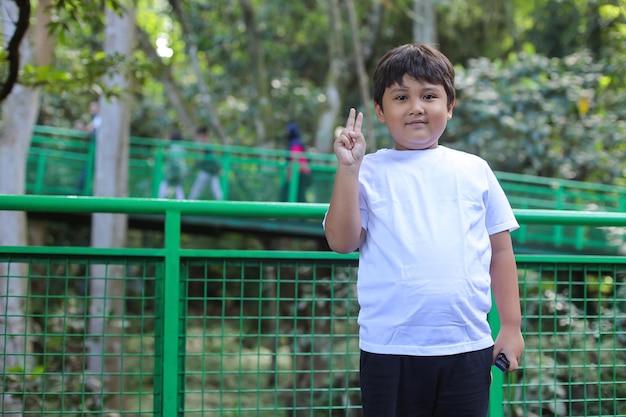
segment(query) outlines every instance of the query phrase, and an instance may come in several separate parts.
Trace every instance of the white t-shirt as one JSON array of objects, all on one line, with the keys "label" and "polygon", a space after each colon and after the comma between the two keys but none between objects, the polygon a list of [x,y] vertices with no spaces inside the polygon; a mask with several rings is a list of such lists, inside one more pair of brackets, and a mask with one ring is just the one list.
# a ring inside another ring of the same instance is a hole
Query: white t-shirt
[{"label": "white t-shirt", "polygon": [[492,345],[493,341],[487,319],[491,306],[490,273],[491,249],[489,235],[519,227],[509,203],[493,172],[484,160],[474,155],[440,146],[431,150],[403,151],[384,149],[365,156],[360,169],[359,180],[360,213],[366,236],[361,246],[357,286],[359,304],[360,348],[371,353],[430,356],[455,354],[483,349]]}]

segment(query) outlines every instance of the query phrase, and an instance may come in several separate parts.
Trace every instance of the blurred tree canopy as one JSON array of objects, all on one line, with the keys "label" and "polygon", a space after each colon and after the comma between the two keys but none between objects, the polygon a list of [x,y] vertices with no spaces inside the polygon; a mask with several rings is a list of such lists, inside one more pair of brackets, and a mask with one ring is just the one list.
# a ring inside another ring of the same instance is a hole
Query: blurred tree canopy
[{"label": "blurred tree canopy", "polygon": [[[413,41],[414,0],[354,2],[358,27],[351,26],[346,2],[331,0],[288,2],[278,0],[200,1],[137,0],[137,26],[142,35],[131,57],[108,58],[102,53],[104,1],[57,0],[50,11],[54,16],[51,34],[56,42],[54,63],[47,67],[25,67],[19,82],[45,86],[38,124],[71,127],[87,113],[88,102],[99,95],[133,94],[132,136],[165,137],[173,127],[188,133],[193,125],[208,124],[227,143],[249,146],[283,147],[284,125],[289,121],[298,122],[310,145],[325,153],[331,149],[323,142],[313,143],[323,116],[331,104],[328,85],[334,85],[341,104],[339,114],[331,114],[334,127],[342,124],[349,107],[367,108],[359,89],[357,56],[361,56],[369,74],[384,51],[398,44]],[[434,2],[437,43],[456,65],[459,98],[443,144],[477,153],[489,161],[494,169],[607,183],[622,183],[626,167],[624,148],[625,130],[626,4],[625,0],[449,0]],[[130,69],[134,80],[129,92],[107,91],[100,80],[104,73]],[[389,139],[381,125],[375,124],[377,147],[389,146]],[[352,32],[356,30],[360,44],[354,45]]]}]

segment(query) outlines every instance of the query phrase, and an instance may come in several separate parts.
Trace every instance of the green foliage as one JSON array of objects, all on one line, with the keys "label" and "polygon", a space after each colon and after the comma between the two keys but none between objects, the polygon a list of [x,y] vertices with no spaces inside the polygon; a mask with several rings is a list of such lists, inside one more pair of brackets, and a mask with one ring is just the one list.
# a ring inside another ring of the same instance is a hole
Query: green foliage
[{"label": "green foliage", "polygon": [[536,3],[530,14],[530,18],[525,34],[526,40],[537,46],[537,51],[543,55],[561,57],[570,55],[581,49],[589,49],[594,56],[600,56],[605,55],[607,51],[615,47],[616,34],[624,31],[626,6],[623,1],[607,0],[543,0]]},{"label": "green foliage", "polygon": [[[282,147],[283,127],[290,120],[296,120],[302,129],[312,139],[317,122],[320,104],[319,100],[328,68],[327,41],[324,35],[327,31],[327,23],[324,14],[312,4],[300,2],[267,2],[253,1],[256,13],[257,29],[267,71],[273,108],[277,110],[268,125],[277,127],[267,135]],[[205,80],[213,96],[218,97],[216,104],[219,117],[228,136],[234,144],[252,145],[257,142],[251,120],[259,110],[253,97],[257,97],[257,87],[254,83],[255,66],[252,62],[241,9],[236,2],[216,1],[208,4],[191,2],[183,5],[187,14],[192,33],[198,34],[195,39],[198,43],[200,62],[206,74]],[[198,86],[195,77],[178,77],[187,95],[193,97],[198,96]],[[183,56],[184,61],[175,65],[184,74],[190,70],[187,58]],[[207,120],[206,110],[201,106],[197,106],[197,116],[199,120]],[[277,16],[289,16],[289,19],[276,19]]]},{"label": "green foliage", "polygon": [[92,92],[109,97],[119,96],[122,92],[117,89],[108,87],[103,82],[103,78],[108,75],[120,72],[127,72],[131,74],[140,75],[145,70],[145,66],[137,65],[135,61],[119,54],[107,55],[102,52],[91,54],[90,59],[85,59],[75,66],[71,61],[67,63],[71,66],[51,65],[41,66],[25,65],[20,82],[25,85],[45,87],[48,93],[72,92],[76,94],[83,94]]},{"label": "green foliage", "polygon": [[496,1],[488,2],[481,0],[450,0],[443,2],[437,2],[437,17],[438,41],[442,48],[454,63],[465,64],[469,59],[481,56],[491,59],[495,59],[503,56],[514,47],[516,32],[513,27],[513,17],[510,11],[512,1]]},{"label": "green foliage", "polygon": [[513,54],[505,61],[472,60],[466,68],[457,68],[458,100],[447,133],[446,141],[454,142],[454,146],[480,155],[487,159],[495,170],[606,183],[613,183],[615,178],[623,176],[625,151],[623,140],[626,134],[626,124],[619,114],[623,111],[624,99],[616,97],[606,86],[607,67],[601,62],[597,62],[585,51],[560,59],[525,53]]},{"label": "green foliage", "polygon": [[[617,182],[623,173],[625,103],[626,36],[625,4],[609,0],[508,0],[502,3],[488,0],[447,0],[435,3],[440,48],[458,65],[459,100],[447,136],[458,147],[482,154],[498,169],[604,182]],[[252,58],[254,53],[263,53],[273,112],[272,120],[267,120],[269,141],[281,146],[284,123],[295,120],[311,143],[324,103],[324,86],[329,69],[328,42],[330,27],[326,6],[320,2],[291,2],[251,0],[259,49],[251,45],[240,3],[223,0],[208,2],[196,1],[181,2],[182,10],[195,43],[202,79],[210,93],[213,107],[230,143],[260,147],[253,122],[259,112],[257,74]],[[102,57],[105,0],[84,3],[76,0],[56,0],[53,5],[54,21],[51,32],[59,41],[51,67],[25,68],[23,80],[28,84],[46,87],[40,122],[70,127],[94,96],[121,94],[104,88],[102,77],[109,72],[130,71],[134,99],[131,135],[158,138],[180,122],[158,77],[159,64],[171,65],[173,80],[195,119],[207,124],[209,117],[189,55],[189,44],[182,38],[180,25],[166,0],[153,1],[143,0],[137,3],[137,22],[155,44],[160,39],[173,54],[160,56],[160,64],[138,52],[127,60]],[[412,40],[411,0],[380,3],[382,28],[370,24],[375,4],[363,1],[355,5],[363,41],[373,36],[367,69],[372,69],[378,56],[391,46]],[[346,60],[345,89],[341,105],[362,108],[354,64],[354,51],[345,5],[341,4],[341,27]],[[382,125],[376,125],[379,146],[390,146]],[[123,11],[122,0],[106,3]],[[336,123],[341,124],[345,116],[342,112]]]},{"label": "green foliage", "polygon": [[72,33],[76,31],[77,26],[84,30],[88,30],[89,27],[96,28],[100,28],[104,27],[104,13],[105,7],[113,10],[116,14],[121,15],[127,11],[123,0],[99,0],[87,2],[79,0],[52,0],[48,11],[56,16],[50,24],[49,28],[51,33],[59,36],[63,40],[67,40],[64,33],[68,32]]}]

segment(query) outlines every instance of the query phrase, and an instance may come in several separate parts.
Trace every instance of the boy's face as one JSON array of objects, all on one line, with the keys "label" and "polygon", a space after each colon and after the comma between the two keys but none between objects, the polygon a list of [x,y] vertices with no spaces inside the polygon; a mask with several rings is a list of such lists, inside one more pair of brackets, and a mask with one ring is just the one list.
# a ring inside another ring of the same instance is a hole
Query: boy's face
[{"label": "boy's face", "polygon": [[452,116],[453,102],[448,106],[446,93],[443,86],[419,81],[405,75],[403,79],[403,85],[393,84],[385,90],[382,100],[382,107],[375,103],[376,117],[381,123],[385,123],[395,143],[394,149],[401,150],[416,150],[437,148],[440,137],[445,130],[447,122]]}]

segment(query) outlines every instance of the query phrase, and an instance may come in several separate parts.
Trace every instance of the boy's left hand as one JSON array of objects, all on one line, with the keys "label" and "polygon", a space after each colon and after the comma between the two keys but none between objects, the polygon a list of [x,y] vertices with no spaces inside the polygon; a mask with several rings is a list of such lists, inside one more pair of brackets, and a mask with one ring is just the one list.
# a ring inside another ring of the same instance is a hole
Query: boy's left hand
[{"label": "boy's left hand", "polygon": [[510,372],[514,371],[519,368],[519,364],[524,350],[524,340],[520,329],[516,326],[502,326],[496,339],[493,352],[492,364],[494,363],[497,356],[501,353],[505,354],[510,363],[509,367],[507,371]]}]

